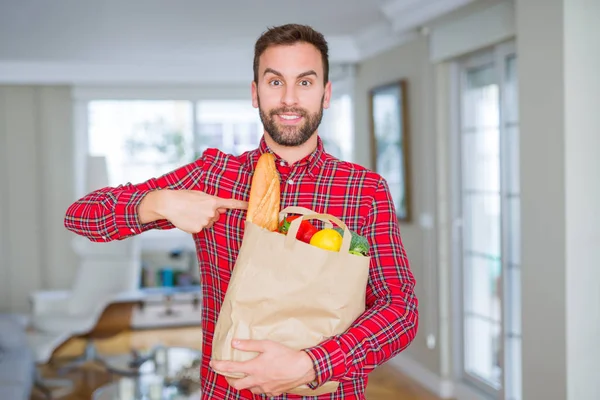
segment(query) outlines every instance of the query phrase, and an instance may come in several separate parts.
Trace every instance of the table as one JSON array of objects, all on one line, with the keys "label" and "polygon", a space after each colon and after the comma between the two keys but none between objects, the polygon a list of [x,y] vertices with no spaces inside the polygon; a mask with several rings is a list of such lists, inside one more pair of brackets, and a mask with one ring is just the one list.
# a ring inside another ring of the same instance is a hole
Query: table
[{"label": "table", "polygon": [[190,400],[196,400],[200,398],[200,390],[195,390],[190,393],[186,393],[175,386],[169,386],[164,384],[164,378],[155,374],[150,374],[135,378],[128,377],[122,378],[115,382],[105,385],[93,392],[92,400]]},{"label": "table", "polygon": [[122,377],[117,381],[103,386],[96,390],[93,395],[93,400],[135,400],[139,399],[150,400],[181,400],[191,398],[198,399],[200,376],[200,362],[201,354],[199,350],[183,347],[164,347],[160,346],[140,355],[140,362],[136,365],[132,365],[133,358],[130,354],[108,357],[104,359],[107,370]]}]

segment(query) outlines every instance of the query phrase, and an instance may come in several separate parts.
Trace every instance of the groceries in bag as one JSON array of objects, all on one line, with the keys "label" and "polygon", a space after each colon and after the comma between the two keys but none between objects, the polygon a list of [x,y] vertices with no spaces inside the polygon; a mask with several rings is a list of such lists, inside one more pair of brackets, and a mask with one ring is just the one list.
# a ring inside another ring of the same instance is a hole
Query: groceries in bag
[{"label": "groceries in bag", "polygon": [[[280,204],[280,180],[275,163],[275,156],[271,153],[264,153],[259,157],[252,180],[250,194],[247,217],[247,221],[251,222],[266,229],[287,235],[288,231],[293,220],[302,216],[300,215],[288,215],[279,222]],[[303,220],[297,232],[296,239],[323,249],[331,251],[340,251],[344,232],[341,227],[318,229],[308,220]],[[366,238],[351,230],[352,238],[349,252],[355,255],[368,256],[369,244]]]}]

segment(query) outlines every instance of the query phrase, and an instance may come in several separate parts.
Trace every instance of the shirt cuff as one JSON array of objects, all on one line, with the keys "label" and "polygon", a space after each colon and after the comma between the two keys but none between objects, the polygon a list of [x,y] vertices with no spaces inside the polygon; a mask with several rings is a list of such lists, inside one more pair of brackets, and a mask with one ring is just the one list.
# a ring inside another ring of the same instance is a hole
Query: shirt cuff
[{"label": "shirt cuff", "polygon": [[143,231],[141,222],[139,221],[138,210],[138,206],[149,191],[136,191],[130,192],[126,191],[119,194],[116,200],[115,213],[115,221],[116,229],[120,238],[124,238],[130,236],[141,233]]},{"label": "shirt cuff", "polygon": [[316,381],[307,384],[311,389],[315,389],[319,387],[330,380],[334,381],[338,381],[346,374],[346,368],[345,355],[336,339],[332,338],[317,346],[310,348],[304,350],[312,360],[316,376]]}]

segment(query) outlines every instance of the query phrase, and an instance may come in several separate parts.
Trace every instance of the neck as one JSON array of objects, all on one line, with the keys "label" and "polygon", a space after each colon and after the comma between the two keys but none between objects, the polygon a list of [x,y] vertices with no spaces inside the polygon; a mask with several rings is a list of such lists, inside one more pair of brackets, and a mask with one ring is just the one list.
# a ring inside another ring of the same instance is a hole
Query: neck
[{"label": "neck", "polygon": [[317,130],[303,145],[296,146],[283,146],[276,143],[266,131],[264,137],[266,143],[272,151],[284,160],[290,165],[291,165],[311,154],[317,148],[318,138]]}]

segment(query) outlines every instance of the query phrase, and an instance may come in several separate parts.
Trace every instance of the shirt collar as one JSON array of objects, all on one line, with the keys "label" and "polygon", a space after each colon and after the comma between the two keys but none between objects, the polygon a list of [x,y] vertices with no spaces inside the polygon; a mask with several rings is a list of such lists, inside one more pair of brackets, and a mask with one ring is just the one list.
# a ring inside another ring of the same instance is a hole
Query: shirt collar
[{"label": "shirt collar", "polygon": [[[306,167],[306,170],[311,177],[315,177],[319,172],[324,162],[325,156],[324,145],[319,135],[317,138],[317,147],[313,152],[294,164],[295,167]],[[256,165],[259,157],[265,153],[271,153],[275,155],[275,162],[278,164],[282,162],[286,163],[282,158],[270,149],[265,140],[263,135],[260,140],[258,148],[254,152],[253,156],[251,158],[253,165]]]}]

